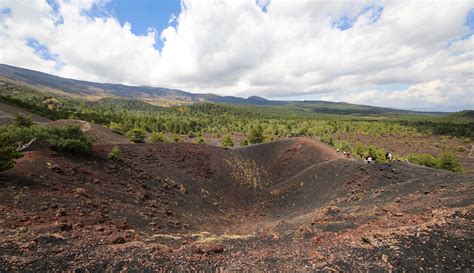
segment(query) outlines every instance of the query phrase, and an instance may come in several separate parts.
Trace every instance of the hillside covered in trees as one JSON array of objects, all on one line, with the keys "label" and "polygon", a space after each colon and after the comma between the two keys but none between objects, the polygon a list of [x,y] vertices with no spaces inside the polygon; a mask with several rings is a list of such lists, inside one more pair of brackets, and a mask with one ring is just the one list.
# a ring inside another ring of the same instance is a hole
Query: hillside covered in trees
[{"label": "hillside covered in trees", "polygon": [[[280,138],[300,136],[315,138],[361,158],[371,155],[383,162],[385,151],[395,152],[398,158],[410,158],[412,162],[430,166],[440,166],[437,157],[443,155],[450,158],[459,158],[463,161],[474,136],[474,123],[471,110],[450,115],[405,113],[379,113],[350,115],[337,113],[344,110],[338,104],[333,112],[319,113],[309,108],[307,104],[281,105],[263,105],[257,106],[208,103],[198,103],[168,107],[162,107],[150,104],[144,101],[118,97],[107,97],[96,100],[89,100],[51,92],[14,81],[4,80],[0,86],[0,101],[4,103],[25,109],[33,113],[51,120],[66,119],[77,119],[105,126],[116,132],[128,136],[133,142],[177,142],[185,140],[189,142],[204,143],[213,138],[220,144],[225,137],[225,146],[231,146],[230,141],[238,146],[266,142]],[[430,139],[432,145],[431,152],[406,149],[397,154],[396,148],[389,149],[377,144],[385,139],[394,139],[403,140],[402,146],[406,146],[414,140]]]}]

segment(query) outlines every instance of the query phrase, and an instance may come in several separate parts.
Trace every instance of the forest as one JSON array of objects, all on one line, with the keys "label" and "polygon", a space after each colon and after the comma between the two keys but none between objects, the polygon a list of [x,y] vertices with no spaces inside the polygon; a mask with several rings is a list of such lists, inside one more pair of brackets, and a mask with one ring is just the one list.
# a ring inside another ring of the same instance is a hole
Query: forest
[{"label": "forest", "polygon": [[[245,139],[238,144],[243,145],[265,142],[284,137],[302,136],[316,138],[328,144],[350,152],[361,158],[370,154],[377,157],[380,161],[384,160],[384,151],[379,147],[344,141],[335,138],[336,134],[383,136],[393,136],[401,138],[411,138],[438,135],[462,138],[469,143],[474,136],[474,123],[471,111],[458,112],[450,116],[422,114],[395,114],[345,115],[335,114],[328,110],[323,113],[317,113],[307,109],[294,107],[233,105],[209,103],[199,103],[166,107],[155,106],[144,101],[121,98],[103,98],[94,101],[47,92],[24,85],[5,82],[0,86],[0,101],[27,109],[31,112],[52,120],[63,119],[79,119],[103,125],[118,133],[126,135],[134,142],[144,142],[149,135],[150,142],[180,141],[179,135],[185,135],[191,138],[197,137],[195,143],[204,143],[203,134],[210,134],[216,137],[224,137],[223,146],[232,147],[234,144],[230,136],[239,133],[246,135]],[[411,160],[425,165],[442,166],[438,163],[424,163],[416,155],[412,155]],[[174,134],[171,139],[166,138],[166,134]],[[448,158],[449,153],[443,157]]]}]

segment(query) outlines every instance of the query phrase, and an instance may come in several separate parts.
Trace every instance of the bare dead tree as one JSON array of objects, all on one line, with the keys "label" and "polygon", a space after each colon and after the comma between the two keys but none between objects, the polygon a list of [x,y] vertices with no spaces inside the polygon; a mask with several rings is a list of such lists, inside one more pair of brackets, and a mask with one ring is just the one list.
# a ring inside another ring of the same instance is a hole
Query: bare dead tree
[{"label": "bare dead tree", "polygon": [[16,151],[20,152],[25,150],[26,149],[35,141],[36,141],[36,138],[34,138],[27,143],[23,145],[20,144],[16,149]]}]

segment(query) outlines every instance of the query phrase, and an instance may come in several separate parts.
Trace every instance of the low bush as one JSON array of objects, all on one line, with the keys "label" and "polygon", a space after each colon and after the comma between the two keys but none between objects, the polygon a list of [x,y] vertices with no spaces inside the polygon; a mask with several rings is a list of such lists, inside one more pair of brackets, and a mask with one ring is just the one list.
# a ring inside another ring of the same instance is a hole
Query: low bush
[{"label": "low bush", "polygon": [[59,151],[71,153],[84,153],[90,151],[92,144],[91,138],[84,134],[84,132],[77,126],[68,126],[63,128],[56,127],[49,130],[49,137],[48,139],[55,149]]},{"label": "low bush", "polygon": [[178,135],[173,135],[173,141],[176,143],[181,142],[184,140]]},{"label": "low bush", "polygon": [[206,144],[204,139],[202,138],[204,137],[198,137],[195,141],[196,144]]},{"label": "low bush", "polygon": [[438,164],[438,159],[433,156],[429,154],[410,154],[405,157],[409,162],[419,165],[435,168]]},{"label": "low bush", "polygon": [[52,146],[55,149],[62,152],[68,152],[76,154],[88,152],[92,145],[92,140],[86,135],[81,130],[78,126],[70,126],[62,128],[52,128],[48,129],[35,125],[27,126],[16,124],[17,125],[0,126],[0,171],[3,171],[12,167],[13,167],[14,161],[22,155],[21,150],[36,140],[47,140]]},{"label": "low bush", "polygon": [[221,143],[224,148],[234,147],[234,143],[229,135],[227,135],[222,139]]},{"label": "low bush", "polygon": [[11,147],[0,147],[0,171],[3,171],[12,168],[16,159],[20,157],[21,157],[21,153],[17,152],[15,148]]},{"label": "low bush", "polygon": [[459,161],[453,153],[447,152],[442,152],[439,158],[439,162],[438,165],[440,169],[443,169],[455,172],[463,172],[464,170],[463,166],[461,165]]},{"label": "low bush", "polygon": [[113,122],[110,122],[109,127],[112,131],[117,132],[115,133],[123,134],[123,130],[121,125],[117,123]]},{"label": "low bush", "polygon": [[23,114],[17,113],[15,115],[15,125],[22,127],[29,127],[33,125],[33,123],[31,117],[22,115]]},{"label": "low bush", "polygon": [[405,157],[409,162],[419,165],[440,169],[456,172],[463,172],[464,168],[454,154],[449,152],[442,152],[439,157],[435,157],[429,154],[410,154]]},{"label": "low bush", "polygon": [[113,160],[117,160],[119,157],[121,153],[121,151],[119,147],[115,145],[108,154],[108,159]]},{"label": "low bush", "polygon": [[261,143],[264,141],[264,137],[262,127],[260,126],[256,126],[252,128],[251,128],[250,132],[247,137],[249,143],[252,144],[256,144]]},{"label": "low bush", "polygon": [[155,144],[156,143],[164,143],[168,142],[168,138],[163,134],[158,132],[154,132],[151,134],[150,141],[150,142]]},{"label": "low bush", "polygon": [[146,132],[143,130],[138,128],[134,128],[127,132],[127,134],[126,134],[129,140],[135,143],[143,143],[144,141]]}]

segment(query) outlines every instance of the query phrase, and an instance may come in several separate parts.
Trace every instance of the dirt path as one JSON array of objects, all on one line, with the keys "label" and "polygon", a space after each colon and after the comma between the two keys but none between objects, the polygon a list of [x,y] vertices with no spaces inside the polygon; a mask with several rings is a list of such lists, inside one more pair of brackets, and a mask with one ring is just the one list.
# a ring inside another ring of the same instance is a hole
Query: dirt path
[{"label": "dirt path", "polygon": [[104,126],[80,120],[62,119],[63,120],[58,120],[48,123],[48,126],[56,126],[60,127],[71,126],[79,126],[82,131],[93,138],[95,144],[119,144],[119,143],[123,144],[130,143],[125,136],[116,133],[112,131],[108,128]]},{"label": "dirt path", "polygon": [[90,130],[91,128],[91,126],[89,122],[85,121],[80,121],[81,123],[81,130],[84,132],[86,132]]},{"label": "dirt path", "polygon": [[329,160],[324,162],[314,164],[310,166],[309,166],[298,173],[289,178],[284,181],[273,186],[272,188],[274,187],[278,187],[285,184],[290,182],[295,179],[304,174],[310,170],[316,167],[330,163],[335,161],[340,160],[340,158],[336,158],[336,159]]}]

